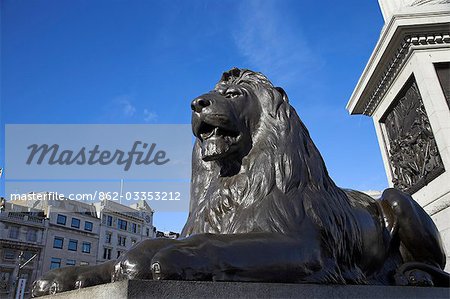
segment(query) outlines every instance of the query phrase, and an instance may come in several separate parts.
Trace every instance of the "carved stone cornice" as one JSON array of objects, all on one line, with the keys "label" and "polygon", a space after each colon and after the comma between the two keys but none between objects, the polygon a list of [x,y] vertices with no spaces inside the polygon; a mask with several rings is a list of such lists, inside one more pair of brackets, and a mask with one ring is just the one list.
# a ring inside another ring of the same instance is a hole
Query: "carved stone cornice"
[{"label": "carved stone cornice", "polygon": [[380,38],[346,107],[350,114],[362,114],[371,116],[383,98],[398,74],[410,56],[415,50],[431,48],[450,48],[450,9],[432,12],[416,13],[396,15],[384,27]]},{"label": "carved stone cornice", "polygon": [[450,29],[448,32],[425,35],[419,34],[406,36],[404,40],[392,56],[389,64],[385,68],[375,89],[371,94],[370,98],[366,105],[362,114],[370,116],[381,100],[384,96],[398,72],[402,67],[413,50],[417,49],[417,47],[411,48],[411,46],[419,46],[441,45],[450,44]]}]

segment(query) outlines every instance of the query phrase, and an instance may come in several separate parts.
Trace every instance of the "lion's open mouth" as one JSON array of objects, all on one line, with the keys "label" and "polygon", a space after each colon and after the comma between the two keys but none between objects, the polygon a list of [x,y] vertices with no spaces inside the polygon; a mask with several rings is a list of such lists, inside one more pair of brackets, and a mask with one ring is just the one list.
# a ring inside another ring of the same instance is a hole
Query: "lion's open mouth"
[{"label": "lion's open mouth", "polygon": [[202,122],[198,130],[198,136],[202,142],[202,159],[206,161],[216,160],[221,158],[227,155],[234,144],[237,144],[240,138],[240,133],[237,131],[222,127],[209,124],[205,122]]},{"label": "lion's open mouth", "polygon": [[239,132],[238,132],[220,127],[217,127],[203,122],[200,127],[199,130],[199,134],[198,134],[202,140],[203,141],[213,137],[220,137],[228,139],[235,139],[239,136]]}]

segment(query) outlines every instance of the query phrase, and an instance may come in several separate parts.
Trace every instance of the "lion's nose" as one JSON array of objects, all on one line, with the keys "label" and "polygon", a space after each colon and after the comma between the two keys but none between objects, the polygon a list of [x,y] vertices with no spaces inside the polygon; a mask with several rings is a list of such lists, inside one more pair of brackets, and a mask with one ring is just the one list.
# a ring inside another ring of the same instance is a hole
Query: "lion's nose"
[{"label": "lion's nose", "polygon": [[201,97],[194,99],[191,104],[191,109],[196,112],[199,113],[203,110],[202,109],[210,105],[211,105],[211,101],[207,99],[205,99]]}]

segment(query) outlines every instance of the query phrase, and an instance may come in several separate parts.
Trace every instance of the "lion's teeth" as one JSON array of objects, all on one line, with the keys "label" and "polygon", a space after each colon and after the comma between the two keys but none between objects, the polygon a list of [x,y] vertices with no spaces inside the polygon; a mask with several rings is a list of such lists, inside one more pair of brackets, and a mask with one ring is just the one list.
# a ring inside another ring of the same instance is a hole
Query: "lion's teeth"
[{"label": "lion's teeth", "polygon": [[205,139],[203,140],[210,138],[212,135],[213,137],[213,135],[215,131],[213,129],[213,131],[205,133],[202,133],[201,135],[202,139]]}]

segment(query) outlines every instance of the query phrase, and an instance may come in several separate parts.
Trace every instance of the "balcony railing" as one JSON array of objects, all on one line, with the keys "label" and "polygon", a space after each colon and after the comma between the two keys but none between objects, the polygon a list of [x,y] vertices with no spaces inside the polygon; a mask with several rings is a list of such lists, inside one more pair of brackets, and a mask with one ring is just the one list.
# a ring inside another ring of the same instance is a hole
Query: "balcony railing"
[{"label": "balcony railing", "polygon": [[7,219],[20,222],[30,222],[36,224],[44,224],[45,218],[32,215],[28,214],[29,213],[15,212],[4,212],[0,213],[0,220],[7,220]]}]

